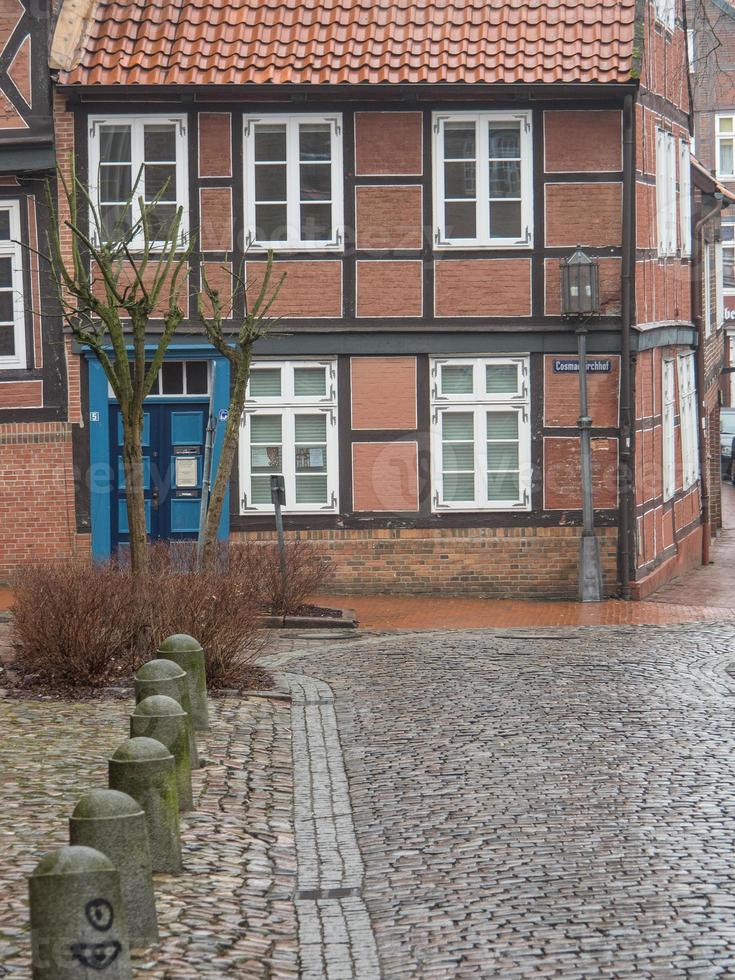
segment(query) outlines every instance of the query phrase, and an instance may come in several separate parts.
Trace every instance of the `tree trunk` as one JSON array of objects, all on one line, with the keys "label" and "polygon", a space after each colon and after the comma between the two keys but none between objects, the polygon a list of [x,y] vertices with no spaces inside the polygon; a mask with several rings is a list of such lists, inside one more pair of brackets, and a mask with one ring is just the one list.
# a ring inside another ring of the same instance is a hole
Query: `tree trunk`
[{"label": "tree trunk", "polygon": [[238,365],[235,381],[232,390],[221,455],[219,461],[215,480],[210,497],[204,531],[202,550],[202,560],[205,565],[212,561],[216,555],[217,533],[226,491],[229,484],[233,464],[238,447],[240,424],[245,401],[249,369],[249,358],[246,363]]},{"label": "tree trunk", "polygon": [[142,414],[133,410],[122,411],[123,429],[123,458],[125,478],[131,567],[134,576],[146,570],[148,562],[148,544],[145,509],[143,475],[142,438],[143,421]]}]

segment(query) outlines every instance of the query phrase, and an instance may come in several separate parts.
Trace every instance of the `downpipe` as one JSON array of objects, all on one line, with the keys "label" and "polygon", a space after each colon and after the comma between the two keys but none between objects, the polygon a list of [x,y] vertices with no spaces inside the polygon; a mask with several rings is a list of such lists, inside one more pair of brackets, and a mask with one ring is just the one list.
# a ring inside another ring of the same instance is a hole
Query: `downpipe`
[{"label": "downpipe", "polygon": [[632,472],[633,444],[632,422],[633,386],[631,364],[631,333],[634,304],[634,272],[635,252],[633,238],[635,231],[635,177],[634,112],[633,96],[629,94],[624,98],[623,121],[623,247],[621,277],[621,381],[620,430],[621,441],[619,486],[620,500],[620,572],[621,595],[623,599],[631,599],[630,581],[632,556],[635,552],[632,542],[635,526]]}]

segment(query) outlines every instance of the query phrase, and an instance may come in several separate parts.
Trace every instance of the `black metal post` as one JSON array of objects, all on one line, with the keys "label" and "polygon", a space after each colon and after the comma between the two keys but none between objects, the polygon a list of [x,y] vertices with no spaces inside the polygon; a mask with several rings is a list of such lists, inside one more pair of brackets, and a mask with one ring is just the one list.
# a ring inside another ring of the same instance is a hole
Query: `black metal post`
[{"label": "black metal post", "polygon": [[587,363],[586,350],[587,324],[577,327],[579,378],[580,416],[577,422],[580,434],[583,527],[580,545],[579,592],[580,602],[600,601],[602,597],[602,579],[599,550],[599,544],[594,532],[594,519],[592,487],[591,434],[592,421],[588,413],[587,384]]},{"label": "black metal post", "polygon": [[283,595],[285,601],[286,591],[286,566],[285,543],[282,510],[282,505],[285,504],[285,485],[283,476],[271,476],[271,497],[274,505],[280,570]]}]

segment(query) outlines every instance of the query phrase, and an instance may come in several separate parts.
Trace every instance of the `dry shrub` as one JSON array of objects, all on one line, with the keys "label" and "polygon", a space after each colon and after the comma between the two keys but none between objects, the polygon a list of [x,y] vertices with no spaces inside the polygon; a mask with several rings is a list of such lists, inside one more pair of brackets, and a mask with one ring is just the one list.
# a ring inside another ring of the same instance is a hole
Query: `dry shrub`
[{"label": "dry shrub", "polygon": [[247,681],[248,665],[262,648],[266,635],[257,625],[263,607],[247,568],[237,561],[228,562],[225,547],[211,567],[198,572],[194,567],[194,548],[190,543],[152,546],[149,571],[135,580],[126,561],[112,561],[90,564],[77,561],[32,564],[21,571],[14,583],[13,630],[17,669],[24,683],[52,687],[58,690],[83,687],[101,687],[130,680],[138,665],[153,656],[159,642],[172,633],[189,633],[201,643],[206,654],[208,687],[215,689],[240,687]]},{"label": "dry shrub", "polygon": [[238,569],[238,576],[250,581],[261,608],[271,615],[293,615],[297,613],[309,597],[321,591],[331,583],[334,575],[333,561],[308,542],[297,539],[286,543],[286,581],[284,589],[277,544],[268,542],[254,542],[231,544],[229,548],[230,566]]},{"label": "dry shrub", "polygon": [[115,683],[132,673],[144,658],[145,635],[140,607],[130,574],[123,574],[113,562],[93,564],[76,560],[33,564],[20,571],[14,582],[13,631],[16,654],[16,666],[26,682],[52,686],[59,689],[83,686],[102,686]]},{"label": "dry shrub", "polygon": [[228,547],[223,545],[216,561],[202,570],[195,569],[195,546],[186,543],[158,544],[151,548],[149,573],[150,583],[147,620],[151,625],[154,648],[167,636],[173,633],[187,633],[195,637],[205,649],[208,685],[212,690],[240,687],[252,659],[262,650],[267,635],[258,627],[262,608],[248,575],[236,562],[228,561]]}]

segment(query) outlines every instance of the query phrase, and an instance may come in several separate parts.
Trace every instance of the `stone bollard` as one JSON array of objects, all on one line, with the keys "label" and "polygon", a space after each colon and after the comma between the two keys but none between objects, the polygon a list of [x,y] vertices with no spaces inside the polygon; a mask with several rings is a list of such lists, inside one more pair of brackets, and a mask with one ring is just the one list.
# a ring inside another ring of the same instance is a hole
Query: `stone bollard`
[{"label": "stone bollard", "polygon": [[175,634],[165,639],[157,651],[159,657],[173,661],[186,672],[187,676],[191,703],[193,727],[195,731],[207,731],[209,726],[205,659],[204,650],[197,640],[186,634]]},{"label": "stone bollard", "polygon": [[191,703],[186,672],[171,660],[157,659],[143,664],[136,673],[134,681],[136,704],[151,695],[165,695],[177,701],[190,718],[189,731],[191,764],[192,768],[199,768],[198,753],[193,729]]},{"label": "stone bollard", "polygon": [[70,844],[94,848],[107,856],[119,872],[121,890],[131,946],[140,947],[151,945],[159,941],[152,877],[151,859],[145,815],[139,803],[127,794],[114,790],[94,789],[79,800],[69,821]]},{"label": "stone bollard", "polygon": [[174,759],[167,748],[155,739],[137,736],[123,743],[108,761],[110,788],[126,793],[139,803],[145,814],[153,872],[161,871],[180,873],[182,866],[178,811],[178,794]]},{"label": "stone bollard", "polygon": [[29,879],[30,914],[33,980],[80,980],[103,972],[107,980],[128,980],[132,977],[126,921],[118,871],[108,857],[96,850],[81,846],[69,846],[46,855],[35,868]]},{"label": "stone bollard", "polygon": [[130,717],[130,737],[147,737],[155,739],[162,743],[174,756],[177,780],[179,811],[191,810],[193,806],[189,734],[190,719],[177,701],[165,695],[152,695],[142,700],[136,707]]}]

